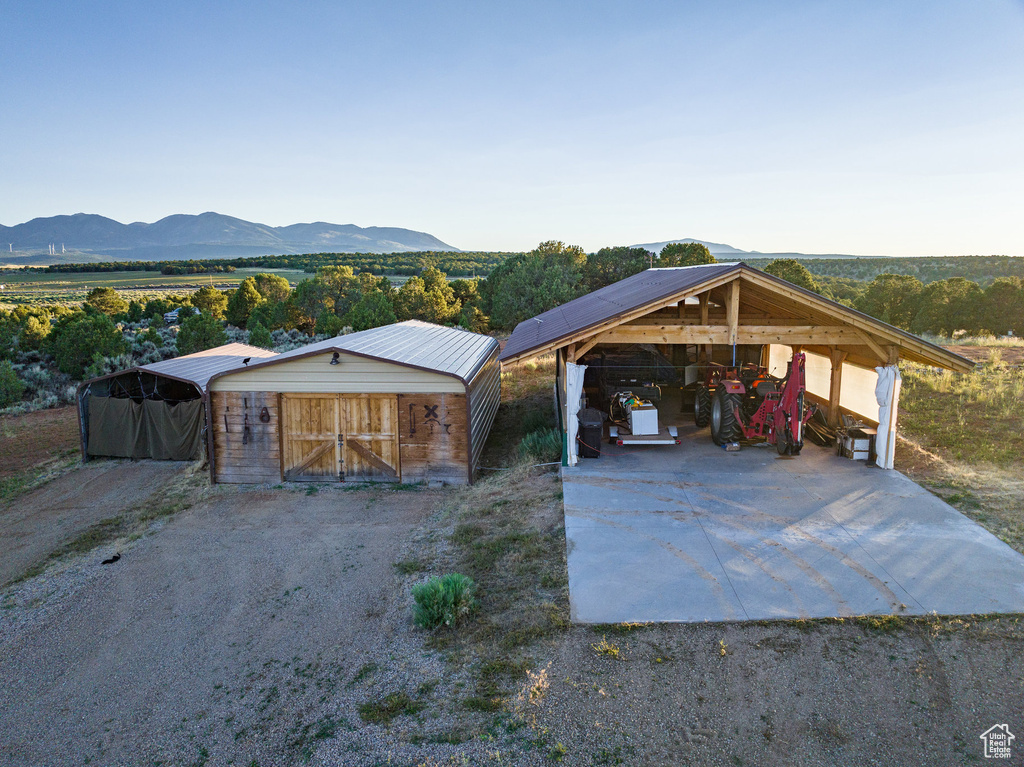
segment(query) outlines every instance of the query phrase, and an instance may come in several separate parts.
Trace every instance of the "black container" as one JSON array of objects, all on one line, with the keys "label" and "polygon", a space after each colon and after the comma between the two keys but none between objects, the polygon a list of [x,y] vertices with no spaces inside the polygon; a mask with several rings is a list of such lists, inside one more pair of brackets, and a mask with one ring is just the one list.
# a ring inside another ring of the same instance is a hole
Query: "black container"
[{"label": "black container", "polygon": [[580,426],[578,436],[580,443],[578,453],[581,458],[599,458],[603,431],[604,413],[594,408],[587,408],[579,411],[578,418]]}]

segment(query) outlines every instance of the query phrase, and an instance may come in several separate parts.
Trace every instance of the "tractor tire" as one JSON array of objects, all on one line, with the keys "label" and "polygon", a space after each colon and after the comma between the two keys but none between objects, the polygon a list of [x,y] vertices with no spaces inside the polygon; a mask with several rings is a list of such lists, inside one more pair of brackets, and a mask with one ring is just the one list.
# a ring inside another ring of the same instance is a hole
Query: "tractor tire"
[{"label": "tractor tire", "polygon": [[693,412],[695,425],[699,428],[704,428],[710,423],[712,402],[712,395],[710,390],[707,386],[702,384],[697,387],[695,395],[694,408]]},{"label": "tractor tire", "polygon": [[737,411],[741,404],[741,395],[728,393],[724,386],[719,386],[716,391],[712,401],[710,421],[712,439],[717,446],[738,441],[742,435],[742,428],[737,419]]}]

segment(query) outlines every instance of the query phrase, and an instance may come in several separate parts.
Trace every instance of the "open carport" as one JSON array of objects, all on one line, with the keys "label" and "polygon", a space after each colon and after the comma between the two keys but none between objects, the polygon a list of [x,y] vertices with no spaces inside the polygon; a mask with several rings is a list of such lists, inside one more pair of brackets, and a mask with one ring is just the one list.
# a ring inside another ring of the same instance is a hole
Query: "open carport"
[{"label": "open carport", "polygon": [[799,458],[779,457],[774,450],[752,447],[726,454],[692,426],[680,429],[681,446],[603,447],[603,457],[562,468],[572,620],[583,623],[670,621],[684,622],[844,616],[867,614],[957,614],[1024,611],[1024,556],[901,474],[837,457],[829,450],[808,444]]}]

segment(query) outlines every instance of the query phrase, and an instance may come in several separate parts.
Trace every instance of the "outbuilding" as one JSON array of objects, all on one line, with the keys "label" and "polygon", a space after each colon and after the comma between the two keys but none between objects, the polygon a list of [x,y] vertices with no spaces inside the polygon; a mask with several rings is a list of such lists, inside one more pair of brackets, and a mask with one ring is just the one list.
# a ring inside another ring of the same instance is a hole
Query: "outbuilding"
[{"label": "outbuilding", "polygon": [[232,343],[193,354],[136,367],[84,381],[78,388],[77,398],[83,461],[94,457],[149,458],[164,460],[196,460],[203,456],[206,388],[209,378],[220,372],[242,366],[245,362],[276,356],[273,351],[238,343]]},{"label": "outbuilding", "polygon": [[672,425],[687,410],[683,392],[697,384],[712,366],[756,365],[776,376],[784,376],[794,351],[806,353],[806,396],[837,426],[845,414],[877,426],[878,466],[892,468],[900,381],[898,363],[904,360],[961,372],[972,369],[972,361],[877,319],[740,262],[671,268],[652,268],[581,297],[522,322],[515,328],[500,357],[504,365],[554,352],[557,362],[556,397],[565,442],[564,461],[568,466],[577,463],[577,415],[583,398],[598,406],[611,392],[628,389],[644,396],[674,393],[676,398],[665,411],[665,421]]},{"label": "outbuilding", "polygon": [[212,376],[209,382],[209,449],[212,480],[224,483],[274,483],[284,481],[438,481],[457,484],[471,483],[500,401],[499,343],[487,336],[419,321],[409,321],[328,339]]}]

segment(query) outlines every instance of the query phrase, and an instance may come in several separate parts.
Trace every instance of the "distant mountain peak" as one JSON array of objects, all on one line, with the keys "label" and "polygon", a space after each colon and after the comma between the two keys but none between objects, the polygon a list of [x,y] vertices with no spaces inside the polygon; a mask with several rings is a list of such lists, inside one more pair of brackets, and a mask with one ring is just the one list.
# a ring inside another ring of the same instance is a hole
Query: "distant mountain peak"
[{"label": "distant mountain peak", "polygon": [[423,251],[455,251],[459,250],[427,233],[396,227],[360,227],[353,224],[333,224],[321,221],[276,227],[208,211],[200,214],[172,214],[152,223],[136,222],[125,224],[97,214],[80,213],[39,218],[10,227],[0,225],[0,241],[11,244],[19,262],[28,259],[36,263],[48,262],[40,254],[48,253],[50,243],[58,243],[90,262],[103,255],[113,260],[170,260],[327,252],[389,253]]}]

